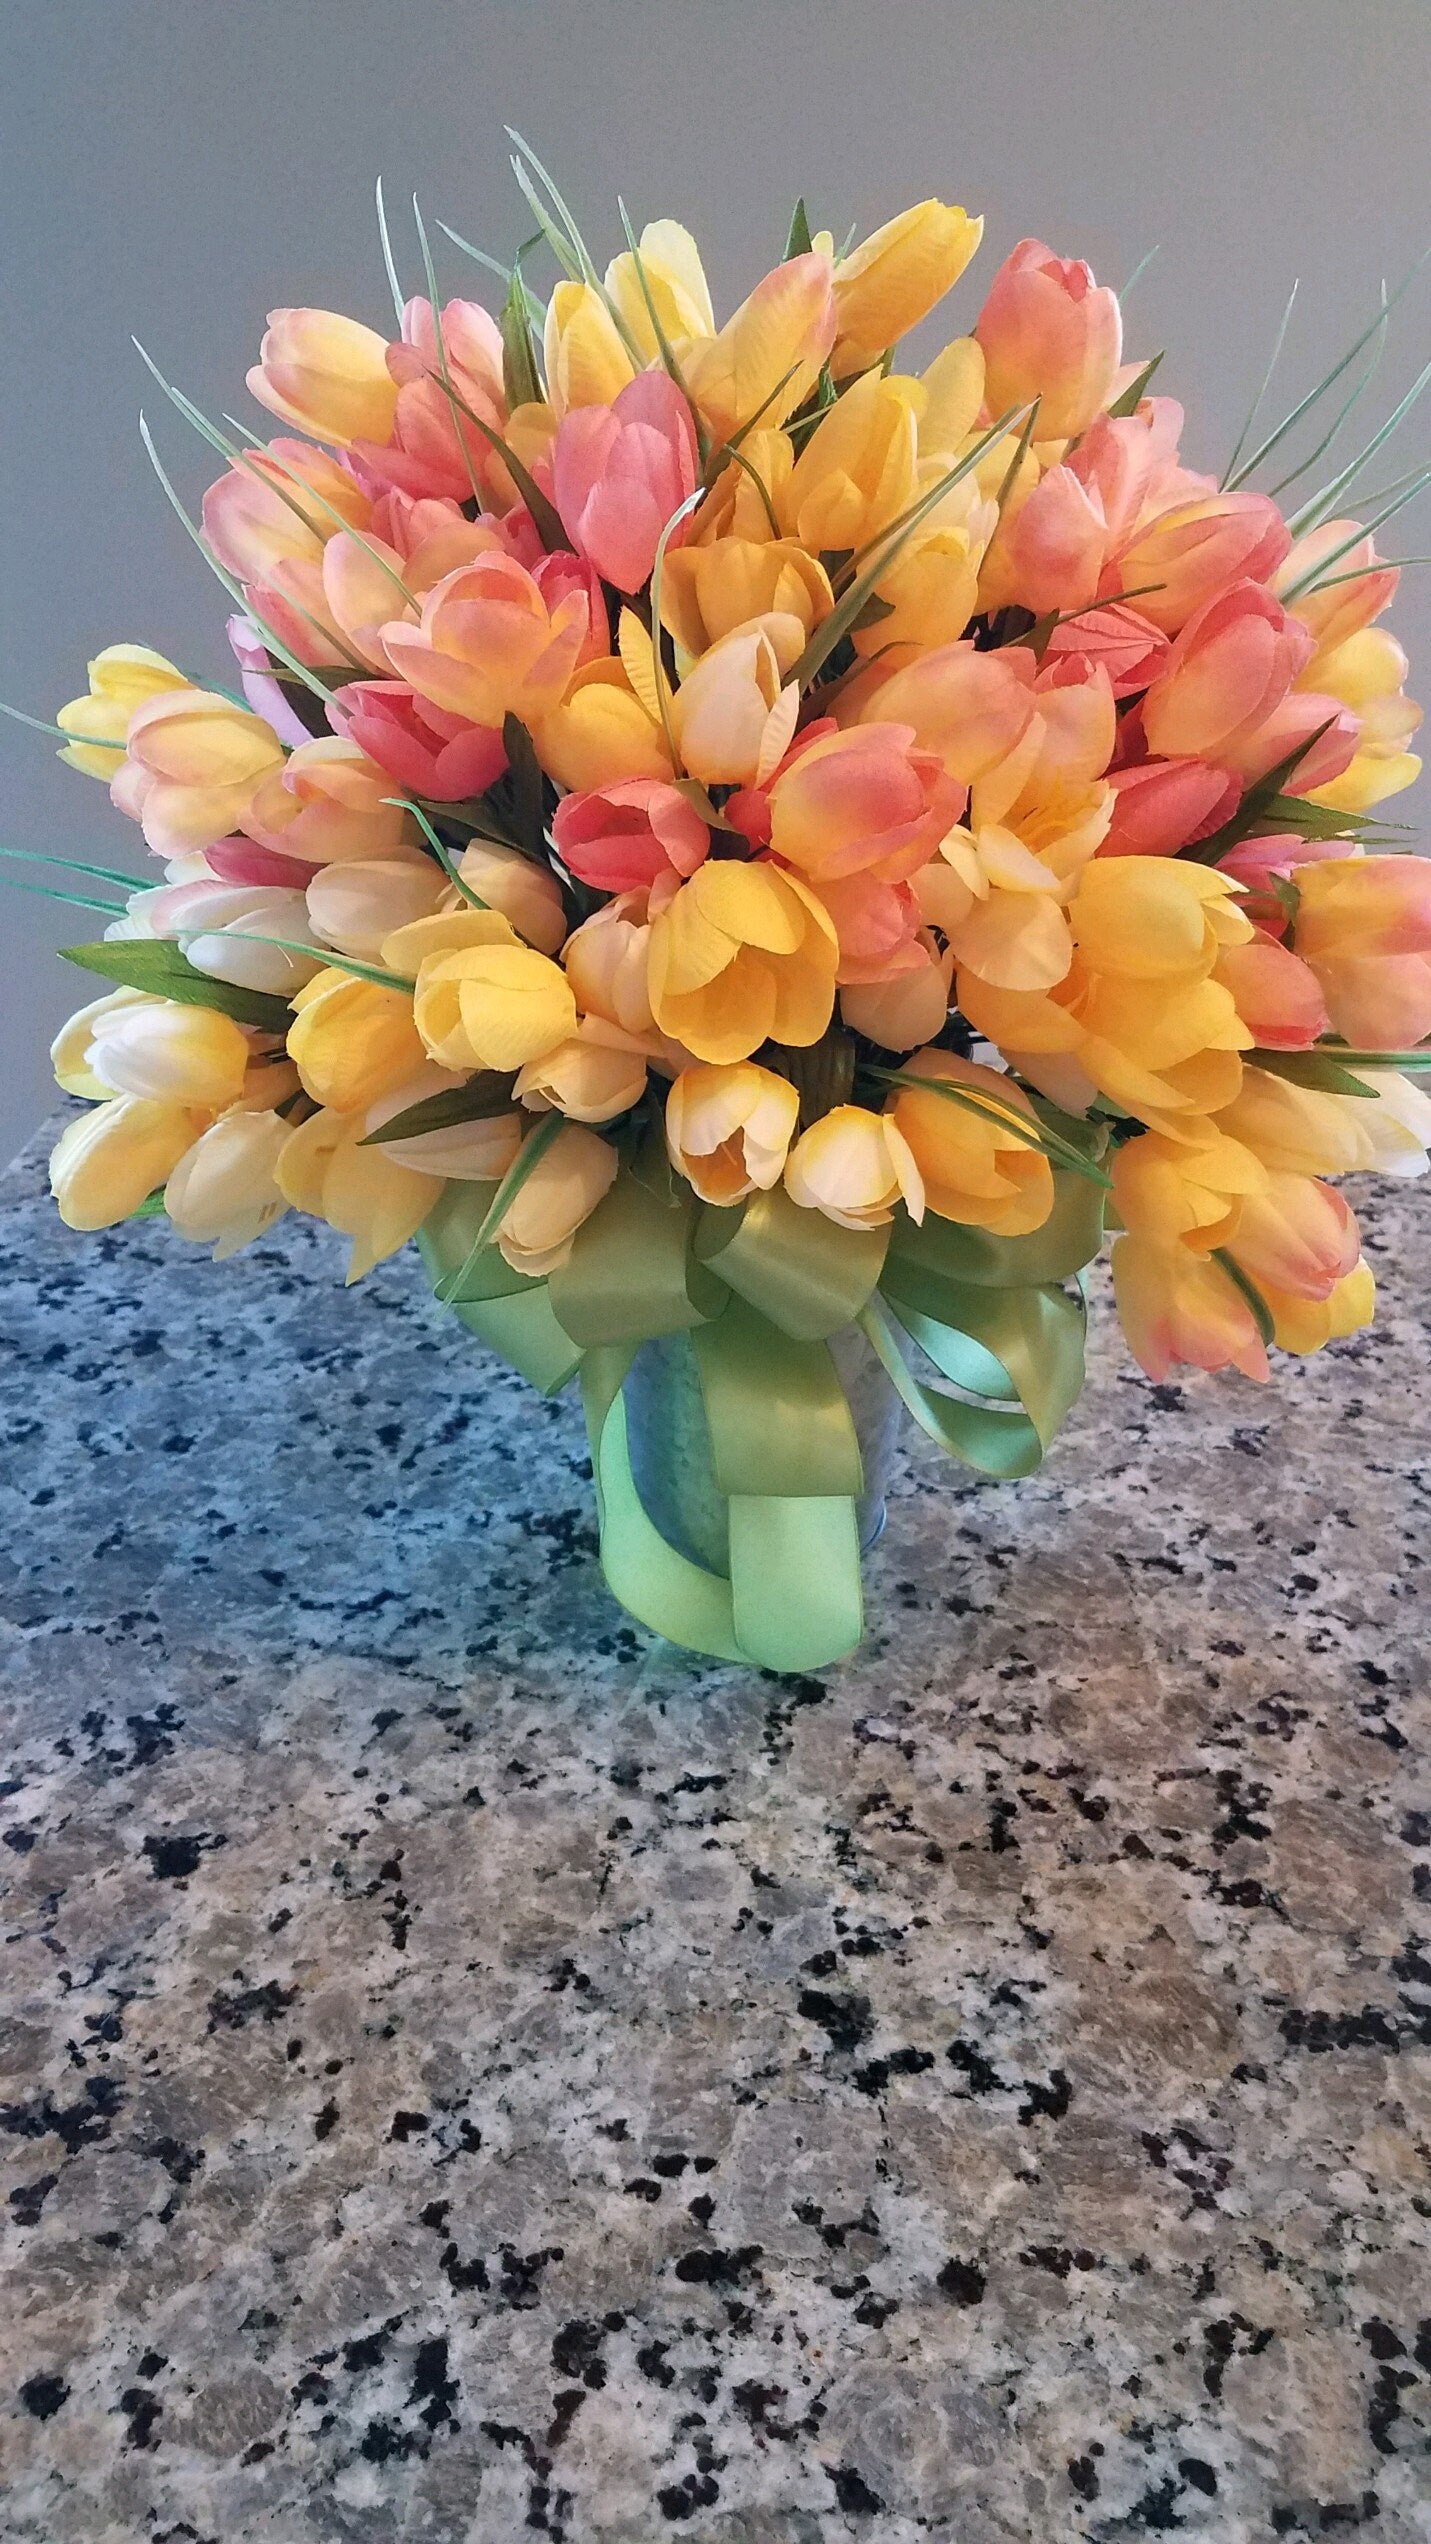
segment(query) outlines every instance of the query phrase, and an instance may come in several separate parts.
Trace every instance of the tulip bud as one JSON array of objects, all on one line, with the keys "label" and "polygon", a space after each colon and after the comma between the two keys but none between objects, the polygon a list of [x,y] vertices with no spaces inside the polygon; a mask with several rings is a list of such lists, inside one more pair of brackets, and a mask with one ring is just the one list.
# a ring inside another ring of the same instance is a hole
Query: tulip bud
[{"label": "tulip bud", "polygon": [[718,334],[686,348],[682,368],[688,392],[717,442],[725,441],[757,417],[766,431],[776,428],[804,402],[833,343],[836,325],[832,261],[828,254],[811,252],[788,260],[766,276]]},{"label": "tulip bud", "polygon": [[614,303],[624,325],[649,364],[659,359],[660,346],[647,295],[669,345],[714,334],[714,320],[708,287],[696,241],[680,223],[667,219],[646,223],[639,238],[640,270],[634,253],[621,254],[608,265],[604,279],[607,297]]},{"label": "tulip bud", "polygon": [[545,1277],[568,1259],[576,1233],[614,1183],[620,1164],[615,1150],[590,1129],[565,1123],[536,1163],[509,1204],[497,1231],[497,1243],[505,1260],[515,1270],[535,1278]]},{"label": "tulip bud", "polygon": [[359,960],[375,963],[385,940],[402,926],[435,913],[449,888],[441,869],[429,859],[362,858],[321,867],[307,888],[306,903],[311,928],[321,943]]},{"label": "tulip bud", "polygon": [[946,1022],[951,998],[952,954],[938,950],[934,937],[925,929],[917,940],[921,958],[918,964],[881,981],[843,984],[838,997],[843,1021],[853,1030],[890,1051],[903,1052],[934,1039]]},{"label": "tulip bud", "polygon": [[868,367],[927,315],[961,276],[980,243],[984,223],[959,208],[930,199],[900,214],[863,241],[835,270],[833,288],[838,332],[829,362],[837,380]]},{"label": "tulip bud", "polygon": [[131,1215],[166,1178],[192,1143],[208,1126],[211,1116],[205,1108],[136,1096],[100,1104],[67,1126],[50,1157],[50,1184],[63,1222],[75,1230],[90,1232],[116,1224]]},{"label": "tulip bud", "polygon": [[648,984],[653,1014],[659,1029],[704,1061],[743,1061],[767,1038],[801,1048],[818,1040],[832,1016],[838,947],[834,926],[814,893],[800,878],[769,863],[707,860],[652,919]]},{"label": "tulip bud", "polygon": [[56,1082],[63,1092],[90,1102],[105,1101],[114,1094],[113,1086],[95,1075],[90,1056],[97,1020],[145,1001],[148,994],[123,986],[81,1008],[65,1022],[50,1046],[50,1058]]},{"label": "tulip bud", "polygon": [[578,551],[619,591],[635,594],[650,577],[658,544],[673,515],[695,489],[697,469],[696,436],[689,406],[677,385],[663,372],[654,370],[629,381],[610,406],[582,406],[567,414],[559,426],[553,454],[553,485],[558,512]]},{"label": "tulip bud", "polygon": [[1181,1244],[1161,1244],[1136,1236],[1121,1236],[1112,1250],[1112,1275],[1117,1312],[1133,1355],[1150,1378],[1163,1383],[1179,1361],[1209,1371],[1235,1367],[1262,1384],[1270,1378],[1266,1350],[1251,1305],[1223,1266]]},{"label": "tulip bud", "polygon": [[851,1103],[834,1107],[806,1130],[792,1149],[785,1171],[785,1188],[791,1200],[803,1208],[820,1210],[839,1225],[858,1230],[888,1224],[902,1200],[916,1222],[924,1216],[924,1189],[919,1169],[899,1128],[889,1116],[873,1114]]},{"label": "tulip bud", "polygon": [[393,781],[353,742],[331,734],[309,740],[260,783],[242,820],[245,831],[263,845],[312,865],[382,857],[416,838],[416,823],[400,804],[393,802]]},{"label": "tulip bud", "polygon": [[917,489],[918,433],[925,395],[918,381],[872,372],[855,382],[829,409],[800,454],[778,504],[782,527],[812,553],[863,548],[910,506]]},{"label": "tulip bud", "polygon": [[568,923],[560,885],[552,871],[516,849],[474,838],[458,859],[458,872],[487,908],[505,916],[520,937],[546,955],[557,955],[567,937]]},{"label": "tulip bud", "polygon": [[130,723],[137,708],[162,691],[187,689],[185,677],[161,655],[144,647],[120,644],[105,648],[87,665],[90,693],[59,708],[56,721],[61,729],[76,738],[56,755],[71,766],[109,783],[122,765]]},{"label": "tulip bud", "polygon": [[793,665],[805,641],[800,620],[770,613],[733,632],[700,657],[677,692],[670,713],[684,769],[705,784],[750,785],[773,773],[793,733],[799,693],[783,690],[782,654]]},{"label": "tulip bud", "polygon": [[180,1235],[192,1242],[212,1247],[214,1260],[225,1260],[267,1230],[288,1208],[274,1177],[278,1161],[289,1135],[290,1125],[273,1111],[237,1111],[226,1114],[199,1137],[172,1169],[165,1188],[165,1210]]},{"label": "tulip bud", "polygon": [[397,407],[398,386],[387,370],[388,342],[371,329],[340,314],[314,309],[282,309],[270,312],[257,366],[246,375],[250,393],[274,414],[320,441],[343,446],[359,439],[383,443],[390,433]]},{"label": "tulip bud", "polygon": [[557,808],[552,827],[553,844],[568,871],[597,890],[613,894],[651,886],[661,874],[690,875],[702,861],[710,848],[710,829],[675,785],[645,777],[565,796]]},{"label": "tulip bud", "polygon": [[564,698],[535,720],[533,734],[541,764],[560,786],[577,791],[601,788],[624,779],[666,779],[674,773],[660,723],[635,694],[623,664],[614,658],[590,663],[575,676]]},{"label": "tulip bud", "polygon": [[703,1201],[720,1207],[736,1204],[758,1190],[769,1190],[780,1181],[798,1119],[799,1095],[792,1082],[752,1062],[723,1066],[696,1066],[683,1070],[673,1083],[666,1101],[665,1130],[668,1156]]},{"label": "tulip bud", "polygon": [[975,330],[986,359],[986,404],[993,415],[1040,398],[1035,430],[1040,441],[1060,440],[1083,431],[1107,404],[1122,357],[1121,313],[1115,292],[1098,287],[1086,262],[1060,259],[1041,242],[1027,238],[1014,249],[995,278]]},{"label": "tulip bud", "polygon": [[516,1070],[547,1055],[576,1031],[576,1002],[563,970],[546,956],[514,941],[470,942],[426,955],[419,966],[413,1012],[424,1049],[440,1066],[460,1070]]},{"label": "tulip bud", "polygon": [[1413,1048],[1431,1033],[1431,863],[1413,855],[1327,859],[1295,868],[1298,902],[1293,939],[1296,952],[1314,971],[1324,994],[1334,1030],[1352,1046],[1378,1050]]},{"label": "tulip bud", "polygon": [[646,892],[632,891],[602,906],[568,938],[561,958],[581,1013],[598,1015],[632,1035],[648,1035],[656,1031],[647,987],[650,931]]},{"label": "tulip bud", "polygon": [[538,579],[510,557],[490,553],[440,579],[425,596],[418,626],[402,619],[387,623],[381,633],[393,670],[425,700],[476,725],[499,731],[510,712],[529,724],[558,705],[593,635],[592,603],[586,589],[567,588],[550,604]]},{"label": "tulip bud", "polygon": [[1273,1317],[1274,1341],[1279,1349],[1305,1356],[1323,1348],[1329,1341],[1345,1338],[1371,1324],[1375,1309],[1375,1280],[1364,1259],[1335,1283],[1324,1300],[1312,1301],[1265,1283],[1261,1293]]},{"label": "tulip bud", "polygon": [[727,535],[706,543],[667,550],[661,586],[662,618],[680,648],[694,660],[735,629],[774,612],[797,619],[803,631],[802,644],[833,608],[833,594],[823,565],[795,540]]}]

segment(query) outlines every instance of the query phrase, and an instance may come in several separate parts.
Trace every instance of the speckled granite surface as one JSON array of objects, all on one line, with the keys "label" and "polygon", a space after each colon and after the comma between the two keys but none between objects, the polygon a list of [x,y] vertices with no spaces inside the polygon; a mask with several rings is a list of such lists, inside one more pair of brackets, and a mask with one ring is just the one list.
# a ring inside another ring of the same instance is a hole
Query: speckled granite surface
[{"label": "speckled granite surface", "polygon": [[3,2148],[7,2229],[0,2383],[6,2544],[505,2544],[510,2537],[708,2544],[1027,2544],[1181,2531],[1226,2543],[1350,2530],[1409,2544],[1431,2521],[1431,1782],[1425,1775],[1428,1196],[1383,1194],[1368,1212],[1378,1258],[1401,1256],[1381,1328],[1262,1394],[1243,1384],[1150,1388],[1112,1345],[1045,1475],[1012,1491],[975,1486],[914,1445],[869,1572],[874,1631],[859,1662],[797,1682],[690,1664],[626,1624],[598,1583],[580,1421],[487,1364],[427,1300],[410,1257],[345,1296],[333,1240],[295,1225],[218,1270],[153,1226],[79,1242],[49,1217],[33,1163],[10,1182],[4,1219]]}]

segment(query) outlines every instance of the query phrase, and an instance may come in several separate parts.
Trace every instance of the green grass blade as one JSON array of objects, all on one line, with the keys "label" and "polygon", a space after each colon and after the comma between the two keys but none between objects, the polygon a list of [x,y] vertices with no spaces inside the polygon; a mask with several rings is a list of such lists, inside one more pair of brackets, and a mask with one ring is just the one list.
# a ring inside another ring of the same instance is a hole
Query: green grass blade
[{"label": "green grass blade", "polygon": [[144,879],[102,866],[45,852],[12,848],[0,846],[0,859],[50,865],[115,885],[130,893],[160,887],[146,883]]},{"label": "green grass blade", "polygon": [[1360,454],[1335,476],[1289,520],[1295,538],[1303,535],[1336,510],[1341,496],[1349,490],[1370,460],[1388,441],[1431,383],[1431,363],[1428,363],[1387,418],[1366,444]]},{"label": "green grass blade", "polygon": [[426,279],[438,356],[441,383],[453,414],[454,427],[468,474],[472,497],[480,513],[484,506],[480,485],[466,437],[456,421],[458,402],[452,380],[447,354],[435,270],[427,233],[418,198],[414,192],[412,207]]},{"label": "green grass blade", "polygon": [[1293,283],[1275,338],[1271,354],[1261,382],[1229,458],[1219,485],[1225,488],[1230,481],[1253,430],[1264,399],[1270,387],[1284,347],[1287,331],[1300,287],[1299,279]]},{"label": "green grass blade", "polygon": [[1388,308],[1384,281],[1382,287],[1382,322],[1376,335],[1370,360],[1325,432],[1308,455],[1268,490],[1274,499],[1306,475],[1336,443],[1349,417],[1377,374],[1386,349],[1389,331],[1385,322]]},{"label": "green grass blade", "polygon": [[1134,287],[1159,254],[1161,249],[1155,245],[1144,254],[1135,267],[1117,296],[1120,303],[1125,302]]},{"label": "green grass blade", "polygon": [[1279,597],[1286,608],[1306,593],[1319,587],[1325,569],[1340,562],[1342,558],[1402,509],[1431,481],[1431,465],[1415,476],[1409,485],[1315,564],[1307,568]]},{"label": "green grass blade", "polygon": [[1431,254],[1429,246],[1415,262],[1389,297],[1384,297],[1375,317],[1357,337],[1348,350],[1314,388],[1303,397],[1252,455],[1226,482],[1229,488],[1235,489],[1245,482],[1354,362],[1365,346],[1386,323],[1391,310],[1401,298]]},{"label": "green grass blade", "polygon": [[458,1298],[481,1253],[493,1239],[503,1217],[542,1157],[565,1125],[565,1116],[552,1110],[524,1138],[518,1155],[501,1180],[468,1254],[457,1273],[442,1283],[435,1293],[442,1304]]},{"label": "green grass blade", "polygon": [[174,512],[211,571],[239,608],[258,628],[268,651],[276,656],[301,683],[328,706],[334,693],[295,657],[250,602],[241,585],[229,576],[188,514],[159,457],[146,418],[141,411],[139,422],[141,439],[160,484]]},{"label": "green grass blade", "polygon": [[400,333],[404,316],[405,302],[397,272],[385,207],[383,178],[380,174],[376,180],[375,201],[382,256]]}]

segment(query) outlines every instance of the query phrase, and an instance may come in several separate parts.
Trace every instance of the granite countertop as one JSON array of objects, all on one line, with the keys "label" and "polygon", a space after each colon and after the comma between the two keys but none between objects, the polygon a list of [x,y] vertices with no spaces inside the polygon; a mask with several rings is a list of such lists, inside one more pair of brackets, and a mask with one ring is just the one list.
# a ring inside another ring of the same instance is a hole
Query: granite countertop
[{"label": "granite countertop", "polygon": [[1051,2544],[1179,2531],[1229,2544],[1348,2530],[1414,2544],[1431,2502],[1431,1791],[1424,1775],[1427,1195],[1383,1185],[1365,1208],[1387,1300],[1379,1327],[1261,1391],[1241,1382],[1150,1386],[1102,1327],[1090,1389],[1039,1479],[984,1487],[912,1441],[868,1576],[873,1632],[858,1661],[795,1680],[689,1661],[626,1622],[599,1582],[580,1417],[534,1398],[434,1308],[410,1254],[345,1295],[337,1239],[297,1221],[220,1268],[153,1223],[76,1240],[43,1202],[38,1148],[11,1176],[0,1234],[4,1296],[3,2138],[7,2234],[0,2440],[5,2544],[500,2544],[529,2533],[570,2544],[845,2544]]}]

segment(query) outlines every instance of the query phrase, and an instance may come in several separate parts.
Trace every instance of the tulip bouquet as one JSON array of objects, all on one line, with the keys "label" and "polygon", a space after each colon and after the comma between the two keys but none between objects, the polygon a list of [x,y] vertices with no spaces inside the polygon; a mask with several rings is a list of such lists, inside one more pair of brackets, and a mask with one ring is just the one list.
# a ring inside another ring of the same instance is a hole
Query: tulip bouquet
[{"label": "tulip bouquet", "polygon": [[[894,348],[961,277],[983,224],[932,200],[841,251],[796,208],[782,259],[722,325],[688,231],[658,219],[599,270],[554,183],[522,144],[513,164],[539,233],[503,276],[499,311],[439,294],[419,214],[425,289],[405,297],[378,199],[394,331],[312,308],[274,311],[247,385],[281,432],[237,439],[159,381],[225,466],[191,522],[143,427],[162,485],[233,602],[231,689],[129,642],[105,649],[54,729],[142,834],[163,880],[67,861],[106,927],[69,957],[113,984],[58,1035],[58,1083],[84,1102],[51,1163],[60,1214],[79,1230],[157,1212],[222,1258],[295,1207],[347,1235],[353,1280],[415,1235],[439,1298],[544,1390],[581,1375],[610,1585],[638,1616],[694,1649],[798,1669],[858,1641],[860,1449],[836,1341],[856,1329],[918,1421],[958,1457],[1004,1479],[1031,1472],[1082,1382],[1082,1274],[1111,1226],[1116,1306],[1138,1361],[1269,1376],[1268,1347],[1306,1354],[1369,1320],[1373,1285],[1335,1176],[1426,1168],[1431,866],[1397,850],[1374,808],[1416,775],[1401,648],[1376,624],[1399,580],[1373,539],[1419,476],[1346,514],[1346,497],[1411,401],[1311,490],[1376,362],[1387,312],[1282,423],[1248,427],[1221,480],[1181,460],[1181,411],[1124,352],[1119,298],[1032,239],[1007,256],[973,325],[915,375]],[[724,1566],[696,1563],[657,1529],[634,1482],[625,1412],[633,1363],[656,1337],[690,1338],[729,1535]],[[545,303],[525,270],[533,248],[555,260]]]}]

